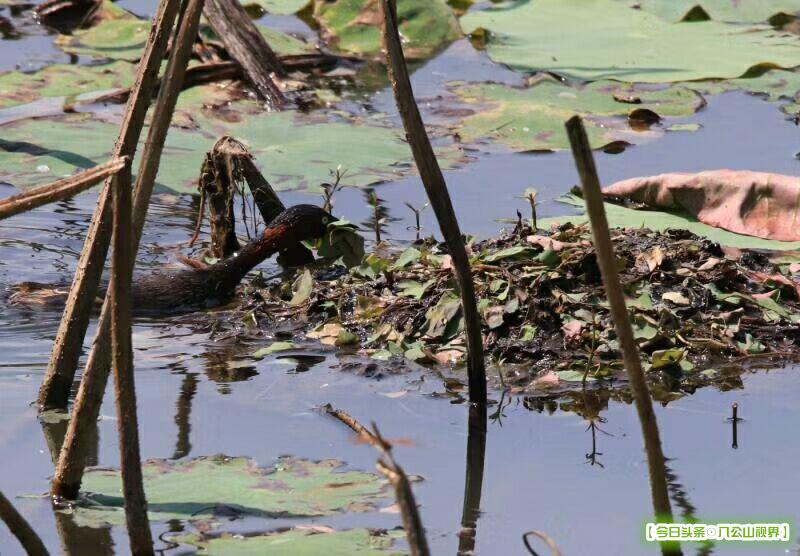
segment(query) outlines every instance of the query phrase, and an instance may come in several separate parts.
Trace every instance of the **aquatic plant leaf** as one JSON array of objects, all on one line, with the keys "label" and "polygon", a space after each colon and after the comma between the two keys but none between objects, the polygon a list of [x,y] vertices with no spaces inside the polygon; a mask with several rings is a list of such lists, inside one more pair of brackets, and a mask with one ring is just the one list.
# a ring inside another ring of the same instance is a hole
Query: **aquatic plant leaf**
[{"label": "aquatic plant leaf", "polygon": [[259,25],[258,29],[274,52],[280,56],[286,56],[308,54],[318,52],[317,48],[313,44],[289,34],[273,28]]},{"label": "aquatic plant leaf", "polygon": [[357,228],[347,220],[341,219],[328,224],[327,232],[317,252],[318,256],[324,258],[334,260],[341,259],[347,268],[359,266],[364,258],[364,238],[357,232]]},{"label": "aquatic plant leaf", "polygon": [[[569,145],[563,122],[576,114],[583,116],[590,142],[596,149],[620,140],[632,143],[643,143],[664,135],[660,128],[632,129],[627,116],[635,109],[651,110],[663,117],[692,115],[706,103],[699,94],[684,86],[674,86],[658,90],[646,89],[640,86],[608,81],[600,81],[581,86],[570,86],[551,79],[542,79],[525,88],[490,83],[458,86],[451,88],[464,101],[479,108],[475,114],[465,118],[456,128],[463,142],[473,142],[483,139],[491,139],[521,151],[543,151],[568,149]],[[619,102],[620,98],[631,99],[638,103]]]},{"label": "aquatic plant leaf", "polygon": [[298,345],[293,342],[287,341],[279,341],[273,343],[269,346],[258,350],[252,354],[252,357],[256,359],[260,359],[274,353],[295,349]]},{"label": "aquatic plant leaf", "polygon": [[514,258],[519,259],[530,258],[535,253],[535,249],[525,246],[515,246],[506,248],[483,257],[483,262],[492,263],[505,259]]},{"label": "aquatic plant leaf", "polygon": [[300,274],[293,284],[292,289],[293,295],[288,305],[295,307],[303,304],[307,302],[313,290],[314,280],[310,271],[307,269]]},{"label": "aquatic plant leaf", "polygon": [[230,556],[311,556],[323,554],[327,556],[374,555],[399,556],[407,553],[400,551],[392,550],[395,541],[403,536],[401,531],[383,532],[365,529],[356,529],[341,531],[326,530],[329,528],[310,526],[286,531],[256,535],[236,535],[226,534],[210,536],[196,535],[182,535],[170,537],[169,541],[196,546],[203,554],[224,554]]},{"label": "aquatic plant leaf", "polygon": [[360,340],[358,336],[344,328],[341,324],[333,322],[334,323],[327,323],[319,327],[315,330],[307,334],[308,338],[319,340],[322,344],[340,346],[357,344]]},{"label": "aquatic plant leaf", "polygon": [[446,339],[452,337],[459,329],[459,317],[461,310],[461,299],[453,293],[448,291],[444,293],[438,303],[426,312],[426,322],[423,327],[427,335],[433,338],[438,338],[443,337]]},{"label": "aquatic plant leaf", "polygon": [[[668,21],[677,22],[683,20],[695,7],[699,7],[713,20],[738,23],[765,23],[774,16],[781,14],[791,14],[800,11],[800,0],[664,0],[638,0],[636,9],[652,13]],[[631,2],[627,0],[617,0],[623,3],[631,7]]]},{"label": "aquatic plant leaf", "polygon": [[129,14],[128,17],[105,20],[98,24],[87,29],[75,31],[71,36],[61,35],[57,41],[58,46],[65,52],[78,55],[119,60],[135,61],[140,58],[147,40],[151,25],[150,21],[139,19]]},{"label": "aquatic plant leaf", "polygon": [[743,76],[754,66],[766,64],[786,68],[796,66],[800,47],[796,38],[768,27],[748,28],[716,21],[674,23],[642,10],[635,10],[616,0],[582,0],[576,3],[559,0],[515,1],[467,14],[459,20],[465,33],[473,33],[481,29],[488,31],[487,48],[491,59],[520,71],[550,71],[586,80],[613,79],[622,81],[660,83],[716,78],[734,78]]},{"label": "aquatic plant leaf", "polygon": [[[636,210],[611,203],[605,203],[605,209],[610,227],[615,228],[645,228],[655,231],[664,231],[670,229],[684,229],[723,245],[742,248],[765,249],[779,251],[800,249],[800,242],[783,242],[742,235],[706,225],[687,215],[675,213],[647,210]],[[584,224],[589,221],[585,214],[577,215],[553,217],[541,220],[540,227],[545,228],[555,224],[562,223]],[[582,208],[584,204],[582,199],[574,196],[568,196],[562,200],[567,204]]]},{"label": "aquatic plant leaf", "polygon": [[[321,27],[323,36],[328,43],[341,51],[358,56],[371,57],[379,55],[381,48],[380,28],[382,17],[380,2],[376,0],[314,0],[314,17]],[[426,58],[461,36],[458,23],[451,9],[444,0],[402,0],[397,3],[399,31],[404,39],[404,55],[410,59],[419,59]]]},{"label": "aquatic plant leaf", "polygon": [[420,260],[421,256],[421,252],[417,249],[413,247],[409,247],[401,254],[389,268],[392,270],[403,268],[416,262]]},{"label": "aquatic plant leaf", "polygon": [[[79,30],[69,36],[63,35],[57,39],[57,45],[66,52],[83,56],[121,60],[136,61],[141,57],[150,30],[151,22],[137,17],[118,8],[113,17],[105,18],[97,24],[87,29]],[[281,56],[314,52],[313,46],[281,31],[259,25],[259,30],[263,34],[274,51]],[[204,27],[200,32],[213,38],[213,32]],[[282,2],[288,6],[289,2]]]},{"label": "aquatic plant leaf", "polygon": [[797,225],[800,215],[800,179],[792,176],[761,172],[725,170],[714,170],[697,173],[670,173],[621,181],[604,188],[603,194],[611,197],[629,199],[652,207],[685,211],[708,225],[725,229],[734,232],[778,241],[800,241],[800,230]]},{"label": "aquatic plant leaf", "polygon": [[[280,458],[272,468],[259,468],[250,459],[240,457],[211,456],[184,461],[150,460],[142,465],[150,519],[156,521],[201,519],[216,515],[245,515],[265,517],[290,517],[331,515],[348,511],[368,511],[376,500],[384,497],[384,482],[374,474],[354,471],[342,471],[343,462],[335,460],[312,461],[288,457]],[[87,499],[74,510],[77,523],[124,523],[121,475],[118,470],[97,468],[86,471],[83,484]]]},{"label": "aquatic plant leaf", "polygon": [[296,13],[309,4],[310,0],[248,0],[248,3],[256,4],[260,6],[270,14],[288,15]]},{"label": "aquatic plant leaf", "polygon": [[397,286],[400,291],[398,292],[400,296],[407,297],[411,297],[417,299],[422,299],[422,298],[430,287],[435,283],[435,280],[429,280],[423,283],[412,280],[406,280],[398,283]]},{"label": "aquatic plant leaf", "polygon": [[[168,136],[157,180],[161,186],[180,192],[196,192],[196,181],[205,154],[219,136],[228,134],[245,142],[271,184],[278,190],[303,189],[314,192],[322,190],[319,184],[329,180],[329,170],[340,165],[348,169],[347,185],[360,186],[397,179],[413,170],[411,151],[396,130],[368,123],[337,121],[319,115],[311,116],[289,112],[278,112],[240,115],[241,120],[228,122],[203,116],[202,109],[198,108],[193,119],[196,128],[188,129],[173,126]],[[0,179],[21,188],[43,184],[72,174],[77,169],[85,169],[107,160],[119,131],[117,124],[102,122],[83,113],[57,117],[24,120],[4,125],[0,145]],[[440,160],[447,166],[447,155]]]},{"label": "aquatic plant leaf", "polygon": [[88,93],[130,87],[133,83],[136,68],[128,62],[121,61],[110,64],[93,66],[62,64],[51,65],[35,73],[7,72],[0,75],[0,108],[30,103],[46,97],[75,97]]},{"label": "aquatic plant leaf", "polygon": [[685,357],[685,351],[681,348],[673,348],[675,349],[660,350],[654,351],[651,356],[651,370],[657,370],[677,364]]}]

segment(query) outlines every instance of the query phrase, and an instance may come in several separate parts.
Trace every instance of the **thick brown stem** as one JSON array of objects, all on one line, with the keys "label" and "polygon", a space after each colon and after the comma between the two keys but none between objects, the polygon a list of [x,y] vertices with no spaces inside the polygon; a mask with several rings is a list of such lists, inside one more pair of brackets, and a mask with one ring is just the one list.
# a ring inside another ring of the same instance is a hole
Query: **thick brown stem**
[{"label": "thick brown stem", "polygon": [[118,172],[126,163],[126,158],[115,158],[108,162],[91,168],[63,179],[31,189],[4,199],[0,200],[0,220],[14,215],[32,210],[38,207],[72,197],[86,190]]},{"label": "thick brown stem", "polygon": [[482,337],[473,281],[467,253],[445,181],[431,145],[415,100],[398,33],[395,0],[381,0],[383,11],[383,38],[386,51],[390,77],[397,105],[415,161],[428,197],[451,255],[461,295],[468,349],[467,360],[469,379],[469,394],[471,403],[486,404],[486,384]]},{"label": "thick brown stem", "polygon": [[0,520],[4,522],[11,532],[18,540],[27,554],[30,556],[46,556],[49,554],[41,539],[24,518],[4,495],[0,491]]},{"label": "thick brown stem", "polygon": [[283,75],[283,68],[278,58],[239,2],[235,0],[209,0],[205,7],[205,15],[214,31],[223,43],[231,57],[241,65],[258,95],[274,109],[280,109],[286,106],[287,100],[272,79],[272,74]]},{"label": "thick brown stem", "polygon": [[[111,196],[117,180],[112,176],[106,182],[93,215],[91,223],[58,331],[45,378],[39,393],[38,403],[41,409],[66,409],[73,379],[75,374],[91,312],[101,277],[111,237]],[[114,158],[128,156],[131,160],[134,156],[168,40],[181,0],[162,0],[151,30],[143,55],[139,63],[137,76],[113,154]]]},{"label": "thick brown stem", "polygon": [[131,290],[133,259],[133,240],[131,232],[131,200],[132,178],[129,165],[119,175],[114,193],[113,255],[110,288],[112,362],[115,378],[115,392],[125,513],[132,555],[153,555],[153,544],[147,514],[147,504],[144,491],[139,444],[137,410],[134,375],[131,327],[132,299]]},{"label": "thick brown stem", "polygon": [[[76,399],[70,424],[52,484],[53,493],[69,499],[77,497],[85,464],[86,445],[84,432],[98,417],[109,374],[111,356],[109,352],[110,328],[111,323],[108,296],[101,311],[98,329],[86,365]],[[145,148],[137,180],[134,203],[133,228],[133,251],[137,252],[164,143],[188,61],[188,57],[202,10],[202,1],[194,0],[185,5],[185,15],[177,34],[183,38],[175,43],[179,46],[173,50],[165,75],[166,86],[160,92]]]},{"label": "thick brown stem", "polygon": [[[589,142],[581,118],[576,115],[565,123],[576,165],[582,184],[585,202],[592,230],[596,254],[625,366],[631,385],[644,440],[648,463],[654,512],[659,521],[672,522],[672,513],[668,494],[665,464],[656,417],[627,311],[604,207],[600,183]],[[666,554],[681,554],[680,546],[673,544],[664,544],[661,550]]]}]

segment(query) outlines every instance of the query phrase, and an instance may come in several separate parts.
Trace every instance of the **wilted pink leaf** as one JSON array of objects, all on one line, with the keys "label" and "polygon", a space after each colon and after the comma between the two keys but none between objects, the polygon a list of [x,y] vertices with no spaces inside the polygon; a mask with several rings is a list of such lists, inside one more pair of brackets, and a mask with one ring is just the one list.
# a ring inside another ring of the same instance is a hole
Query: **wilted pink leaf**
[{"label": "wilted pink leaf", "polygon": [[548,372],[534,380],[533,383],[534,388],[539,389],[551,388],[559,386],[560,382],[559,376],[553,371],[548,371]]},{"label": "wilted pink leaf", "polygon": [[562,327],[562,331],[566,340],[568,341],[577,337],[580,335],[584,324],[582,321],[574,320],[564,324]]},{"label": "wilted pink leaf", "polygon": [[606,196],[625,198],[658,208],[682,209],[705,224],[734,232],[768,239],[784,241],[800,241],[800,178],[778,174],[746,171],[714,170],[694,174],[688,173],[670,173],[647,177],[635,178],[614,183],[603,191]]}]

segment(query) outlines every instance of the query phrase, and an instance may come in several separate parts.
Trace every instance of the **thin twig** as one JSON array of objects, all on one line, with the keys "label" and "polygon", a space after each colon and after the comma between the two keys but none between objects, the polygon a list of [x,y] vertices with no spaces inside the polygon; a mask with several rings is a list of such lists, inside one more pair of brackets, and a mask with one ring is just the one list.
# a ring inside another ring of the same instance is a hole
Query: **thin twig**
[{"label": "thin twig", "polygon": [[410,483],[406,474],[393,457],[391,444],[382,438],[376,424],[372,423],[373,431],[372,435],[375,440],[374,446],[381,452],[381,457],[376,464],[377,469],[387,478],[394,488],[396,498],[400,511],[410,550],[412,556],[428,556],[430,553],[424,529]]},{"label": "thin twig", "polygon": [[123,168],[126,162],[126,157],[121,157],[93,167],[63,179],[31,189],[4,199],[0,200],[0,220],[20,213],[29,211],[44,205],[72,197],[90,188],[116,173]]},{"label": "thin twig", "polygon": [[[657,422],[625,302],[604,207],[600,183],[589,142],[581,119],[577,115],[565,123],[578,172],[582,182],[584,197],[591,226],[599,266],[625,365],[630,381],[644,439],[648,463],[654,511],[658,520],[670,522],[673,518],[668,493],[664,459]],[[664,553],[681,554],[679,546],[666,544],[661,546]]]},{"label": "thin twig", "polygon": [[390,78],[399,112],[403,121],[407,139],[410,146],[425,189],[451,256],[461,295],[467,342],[467,358],[470,402],[476,404],[487,404],[485,364],[483,354],[483,342],[472,274],[463,239],[444,178],[432,147],[414,97],[398,31],[396,5],[395,0],[381,0],[383,15],[382,31]]},{"label": "thin twig", "polygon": [[329,403],[321,407],[323,411],[339,420],[350,428],[361,437],[361,439],[373,446],[377,446],[377,440],[372,432],[371,432],[354,418],[344,411],[336,409]]}]

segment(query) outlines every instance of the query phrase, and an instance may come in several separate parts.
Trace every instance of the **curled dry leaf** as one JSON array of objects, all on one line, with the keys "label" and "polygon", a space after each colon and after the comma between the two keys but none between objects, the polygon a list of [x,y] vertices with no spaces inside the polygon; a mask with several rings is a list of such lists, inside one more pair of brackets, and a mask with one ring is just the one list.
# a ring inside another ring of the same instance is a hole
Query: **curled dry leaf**
[{"label": "curled dry leaf", "polygon": [[714,170],[694,174],[688,173],[670,173],[647,177],[635,178],[617,182],[604,189],[605,196],[628,199],[654,207],[684,210],[705,224],[742,234],[780,241],[800,241],[800,177],[758,172],[726,170]]}]

